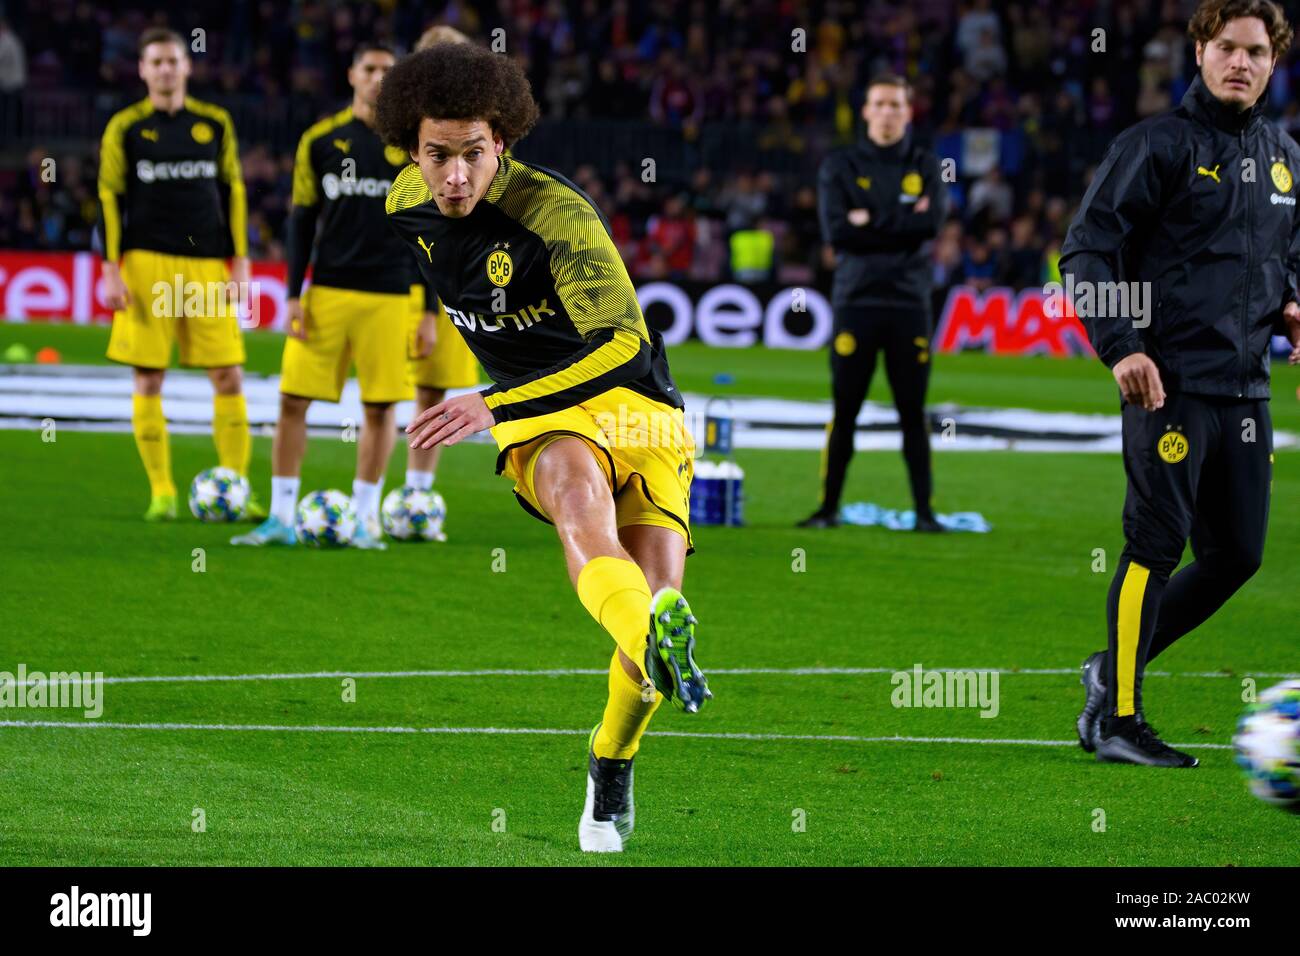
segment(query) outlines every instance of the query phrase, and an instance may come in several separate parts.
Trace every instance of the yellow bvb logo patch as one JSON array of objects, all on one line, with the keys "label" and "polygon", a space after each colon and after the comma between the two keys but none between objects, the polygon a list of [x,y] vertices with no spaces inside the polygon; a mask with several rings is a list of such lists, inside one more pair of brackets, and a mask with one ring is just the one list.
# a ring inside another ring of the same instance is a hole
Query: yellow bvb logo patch
[{"label": "yellow bvb logo patch", "polygon": [[858,186],[865,191],[870,191],[872,181],[871,181],[870,177],[861,176],[863,177],[857,177],[855,181]]},{"label": "yellow bvb logo patch", "polygon": [[842,356],[847,356],[852,354],[856,349],[856,340],[852,333],[846,331],[842,331],[835,336],[833,344],[836,353]]},{"label": "yellow bvb logo patch", "polygon": [[1182,461],[1188,454],[1189,446],[1186,436],[1179,432],[1170,430],[1160,437],[1157,447],[1158,453],[1162,460],[1167,463],[1174,464]]},{"label": "yellow bvb logo patch", "polygon": [[399,147],[389,145],[385,147],[384,154],[386,160],[393,165],[405,165],[410,161],[406,152]]},{"label": "yellow bvb logo patch", "polygon": [[903,177],[901,188],[904,194],[913,196],[920,195],[923,187],[923,183],[921,175],[917,172],[910,172]]},{"label": "yellow bvb logo patch", "polygon": [[1272,180],[1278,191],[1283,193],[1287,192],[1292,188],[1293,182],[1293,178],[1287,167],[1280,161],[1273,164],[1270,171]]},{"label": "yellow bvb logo patch", "polygon": [[201,144],[205,144],[209,143],[213,140],[214,136],[211,126],[204,122],[196,122],[191,129],[191,134],[194,141]]},{"label": "yellow bvb logo patch", "polygon": [[513,272],[513,263],[509,254],[501,250],[496,250],[490,254],[487,260],[486,269],[489,280],[498,287],[504,287],[510,282]]}]

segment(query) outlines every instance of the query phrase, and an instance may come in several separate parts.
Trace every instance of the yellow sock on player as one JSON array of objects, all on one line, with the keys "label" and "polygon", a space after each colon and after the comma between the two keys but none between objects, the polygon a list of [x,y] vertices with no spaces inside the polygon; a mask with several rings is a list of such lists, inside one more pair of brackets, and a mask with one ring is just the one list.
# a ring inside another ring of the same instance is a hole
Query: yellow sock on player
[{"label": "yellow sock on player", "polygon": [[649,626],[651,593],[643,572],[633,561],[608,556],[600,556],[589,561],[580,571],[576,587],[580,600],[596,621],[611,634],[618,646],[639,668],[643,667]]},{"label": "yellow sock on player", "polygon": [[247,475],[251,452],[251,443],[244,394],[231,395],[214,394],[213,437],[220,466],[231,469],[242,475]]},{"label": "yellow sock on player", "polygon": [[149,479],[153,496],[173,496],[177,493],[172,477],[169,438],[160,395],[147,395],[135,394],[133,398],[132,424],[137,447]]},{"label": "yellow sock on player", "polygon": [[637,753],[640,739],[663,698],[647,684],[643,685],[631,677],[624,668],[619,654],[616,650],[611,661],[608,686],[609,695],[602,721],[593,741],[593,752],[597,758],[631,759]]}]

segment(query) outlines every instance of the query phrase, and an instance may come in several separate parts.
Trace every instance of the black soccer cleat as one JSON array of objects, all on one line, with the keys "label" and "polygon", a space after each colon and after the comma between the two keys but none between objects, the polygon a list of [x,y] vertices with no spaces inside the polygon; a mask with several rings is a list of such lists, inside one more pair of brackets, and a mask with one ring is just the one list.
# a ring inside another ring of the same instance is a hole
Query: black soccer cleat
[{"label": "black soccer cleat", "polygon": [[1155,730],[1141,716],[1126,718],[1109,718],[1103,722],[1096,744],[1096,759],[1101,762],[1140,764],[1150,766],[1184,768],[1196,767],[1199,762],[1197,758],[1168,746],[1160,739]]},{"label": "black soccer cleat", "polygon": [[946,533],[947,529],[941,524],[937,520],[933,515],[925,516],[917,515],[915,524],[914,531],[922,533]]},{"label": "black soccer cleat", "polygon": [[838,527],[841,523],[837,512],[828,512],[819,510],[811,516],[797,523],[796,527],[820,529]]},{"label": "black soccer cleat", "polygon": [[1083,709],[1077,717],[1076,728],[1080,745],[1085,752],[1092,753],[1096,750],[1097,739],[1100,733],[1100,723],[1105,700],[1106,690],[1103,678],[1106,650],[1095,653],[1086,658],[1081,667],[1080,682],[1085,689],[1085,700]]},{"label": "black soccer cleat", "polygon": [[585,852],[621,852],[634,827],[633,776],[633,759],[596,758],[592,746],[598,725],[589,738],[588,761],[588,775],[585,806],[579,825],[580,848]]}]

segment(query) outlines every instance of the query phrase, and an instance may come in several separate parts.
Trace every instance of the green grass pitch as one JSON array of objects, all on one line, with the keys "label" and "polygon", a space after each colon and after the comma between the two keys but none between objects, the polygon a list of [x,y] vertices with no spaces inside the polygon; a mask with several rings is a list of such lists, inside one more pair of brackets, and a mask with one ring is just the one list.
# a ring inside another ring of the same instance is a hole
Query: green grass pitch
[{"label": "green grass pitch", "polygon": [[[939,510],[982,510],[994,532],[933,538],[869,529],[802,532],[791,525],[816,503],[815,452],[744,451],[748,528],[699,528],[684,588],[701,620],[699,654],[717,698],[695,717],[662,707],[637,759],[637,832],[622,857],[583,857],[575,841],[584,788],[586,733],[599,717],[611,644],[570,590],[552,531],[520,510],[483,444],[451,448],[438,472],[449,510],[446,545],[393,545],[387,553],[235,550],[225,542],[240,526],[141,523],[147,488],[129,435],[59,431],[51,444],[35,431],[0,431],[7,489],[0,603],[0,669],[104,671],[105,676],[347,674],[428,670],[596,670],[597,674],[356,678],[356,702],[343,701],[343,676],[232,681],[109,683],[100,723],[242,725],[304,730],[0,728],[0,865],[85,864],[697,864],[1294,865],[1297,820],[1250,797],[1227,749],[1196,749],[1203,766],[1186,773],[1097,764],[1076,747],[1031,744],[1071,740],[1081,693],[1075,673],[1002,673],[999,715],[985,720],[973,709],[895,709],[889,673],[793,674],[788,669],[956,667],[1070,671],[1103,641],[1105,594],[1119,549],[1123,473],[1116,455],[936,453]],[[1147,683],[1147,713],[1170,742],[1229,743],[1247,674],[1300,671],[1291,598],[1300,543],[1300,454],[1279,453],[1265,567],[1216,617],[1160,659]],[[1111,411],[1114,394],[1090,363],[939,357],[934,400]],[[685,389],[706,389],[715,371],[736,374],[735,392],[819,397],[825,357],[716,352],[694,346],[669,353]],[[855,459],[846,498],[906,505],[905,476],[897,453],[862,453]],[[302,487],[350,487],[355,447],[336,440],[311,440]],[[3,326],[0,346],[25,334],[75,360],[92,360],[91,331]],[[205,436],[172,436],[178,482],[214,462]],[[1295,425],[1294,371],[1278,370],[1274,418]],[[0,719],[83,721],[78,710],[0,711]],[[265,494],[271,442],[255,440],[254,480]],[[425,732],[429,730],[554,730],[564,734]],[[1107,573],[1092,572],[1095,548],[1106,549]],[[399,445],[388,475],[399,481],[405,458]],[[201,547],[207,570],[192,570]],[[207,829],[191,827],[199,807]]]}]

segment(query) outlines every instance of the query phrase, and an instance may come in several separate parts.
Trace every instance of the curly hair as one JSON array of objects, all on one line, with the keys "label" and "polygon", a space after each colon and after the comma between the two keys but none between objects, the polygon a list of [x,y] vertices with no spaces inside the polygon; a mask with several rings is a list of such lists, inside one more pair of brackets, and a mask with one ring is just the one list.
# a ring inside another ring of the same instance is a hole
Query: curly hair
[{"label": "curly hair", "polygon": [[539,114],[528,79],[520,65],[508,57],[473,44],[442,42],[403,58],[384,76],[376,108],[376,128],[387,143],[409,152],[418,148],[418,129],[423,119],[484,120],[508,148],[522,138],[534,126]]},{"label": "curly hair", "polygon": [[1273,55],[1280,60],[1285,58],[1293,39],[1293,31],[1281,7],[1271,0],[1202,0],[1188,23],[1188,35],[1197,43],[1207,44],[1220,34],[1229,21],[1238,18],[1258,18],[1263,22],[1270,39]]}]

